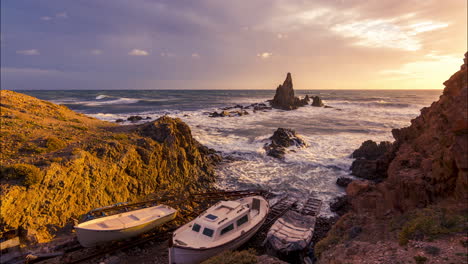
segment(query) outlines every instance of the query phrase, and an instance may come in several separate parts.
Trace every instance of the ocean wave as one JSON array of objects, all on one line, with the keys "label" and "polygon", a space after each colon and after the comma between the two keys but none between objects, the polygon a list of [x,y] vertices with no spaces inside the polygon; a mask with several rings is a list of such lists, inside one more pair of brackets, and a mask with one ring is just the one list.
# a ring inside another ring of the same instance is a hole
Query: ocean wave
[{"label": "ocean wave", "polygon": [[95,99],[98,100],[99,100],[110,97],[111,96],[105,95],[98,95],[98,97],[97,95]]},{"label": "ocean wave", "polygon": [[141,99],[129,98],[118,98],[118,99],[106,101],[86,101],[76,102],[76,104],[79,104],[87,106],[98,106],[109,105],[128,104],[134,104],[139,102],[140,100]]}]

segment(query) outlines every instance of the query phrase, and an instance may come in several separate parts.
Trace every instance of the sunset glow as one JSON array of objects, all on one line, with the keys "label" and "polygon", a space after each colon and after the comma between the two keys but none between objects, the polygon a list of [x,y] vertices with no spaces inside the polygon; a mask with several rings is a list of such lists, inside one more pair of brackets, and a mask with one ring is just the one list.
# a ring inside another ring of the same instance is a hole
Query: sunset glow
[{"label": "sunset glow", "polygon": [[1,85],[3,89],[250,89],[274,89],[288,71],[294,74],[296,89],[441,89],[448,75],[458,69],[467,46],[467,1],[456,0],[364,1],[359,0],[339,1],[262,0],[221,2],[208,0],[192,2],[184,1],[93,1],[85,5],[81,2],[51,0],[47,1],[2,1],[1,16]]}]

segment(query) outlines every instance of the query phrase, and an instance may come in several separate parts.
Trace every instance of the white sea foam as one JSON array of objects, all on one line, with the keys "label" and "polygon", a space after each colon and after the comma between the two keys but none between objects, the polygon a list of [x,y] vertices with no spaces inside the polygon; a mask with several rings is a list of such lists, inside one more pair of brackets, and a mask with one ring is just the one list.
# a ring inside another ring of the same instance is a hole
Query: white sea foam
[{"label": "white sea foam", "polygon": [[[335,184],[337,178],[342,176],[351,177],[349,169],[352,162],[350,155],[363,141],[370,139],[377,141],[392,140],[391,130],[409,125],[411,119],[417,116],[422,105],[400,103],[393,98],[375,97],[370,100],[349,100],[345,99],[327,100],[326,104],[335,108],[321,108],[308,106],[292,111],[273,110],[264,112],[260,111],[253,113],[252,109],[248,110],[251,114],[238,117],[228,117],[210,118],[207,113],[221,110],[216,108],[208,108],[191,111],[164,109],[126,113],[121,115],[100,113],[93,116],[106,120],[126,119],[130,115],[150,116],[154,118],[167,114],[173,117],[179,117],[191,127],[194,138],[204,145],[219,151],[226,157],[230,157],[236,161],[223,163],[217,169],[219,187],[230,189],[264,188],[277,192],[287,192],[300,198],[313,191],[326,203],[338,195],[344,194],[344,190]],[[265,155],[264,145],[278,127],[293,128],[309,145],[304,148],[290,148],[283,161]],[[138,102],[136,98],[121,98],[115,100],[95,102],[87,102],[87,106],[110,104],[130,104]],[[227,98],[225,106],[240,104],[246,105],[262,101],[258,99],[238,98]],[[331,214],[326,204],[323,212],[326,216]]]}]

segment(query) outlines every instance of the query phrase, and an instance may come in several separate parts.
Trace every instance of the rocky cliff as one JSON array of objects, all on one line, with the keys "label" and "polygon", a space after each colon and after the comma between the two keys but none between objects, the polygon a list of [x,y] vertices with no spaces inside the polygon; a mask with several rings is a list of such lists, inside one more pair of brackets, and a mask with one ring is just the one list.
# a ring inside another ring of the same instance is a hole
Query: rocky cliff
[{"label": "rocky cliff", "polygon": [[193,138],[189,127],[180,120],[167,117],[162,117],[155,121],[141,125],[119,126],[76,113],[64,107],[11,91],[1,90],[1,139],[2,143],[1,192],[2,202],[0,218],[1,231],[20,228],[34,234],[39,241],[47,241],[59,230],[90,209],[115,203],[136,200],[149,194],[171,191],[194,191],[209,188],[215,179],[212,165],[220,158],[211,150],[201,145]]},{"label": "rocky cliff", "polygon": [[[317,244],[316,250],[320,258],[320,263],[361,263],[365,260],[372,264],[373,259],[379,263],[420,260],[447,261],[457,263],[466,255],[456,255],[453,249],[458,248],[462,251],[467,242],[466,234],[468,215],[468,207],[466,202],[468,198],[468,91],[467,52],[461,69],[444,82],[445,88],[440,98],[429,107],[422,108],[420,116],[411,121],[410,127],[392,130],[395,141],[387,154],[392,157],[386,165],[386,179],[377,184],[369,181],[355,181],[347,186],[348,199],[351,205],[351,211],[342,217],[324,240]],[[443,250],[452,251],[450,256],[441,254]],[[462,243],[451,243],[456,238]],[[429,247],[437,248],[431,251]],[[400,250],[403,245],[406,249]],[[441,253],[431,254],[436,251]]]}]

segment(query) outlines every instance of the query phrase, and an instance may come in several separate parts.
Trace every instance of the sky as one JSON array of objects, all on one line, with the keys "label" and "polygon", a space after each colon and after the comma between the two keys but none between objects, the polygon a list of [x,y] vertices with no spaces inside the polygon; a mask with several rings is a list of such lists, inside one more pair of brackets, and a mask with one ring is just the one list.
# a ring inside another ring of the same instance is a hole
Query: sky
[{"label": "sky", "polygon": [[443,89],[442,83],[458,70],[467,49],[467,0],[238,0],[234,1],[202,0],[1,0],[1,88],[14,90],[87,89],[109,90],[118,89],[275,89],[285,78],[287,72],[291,72],[295,89]]}]

